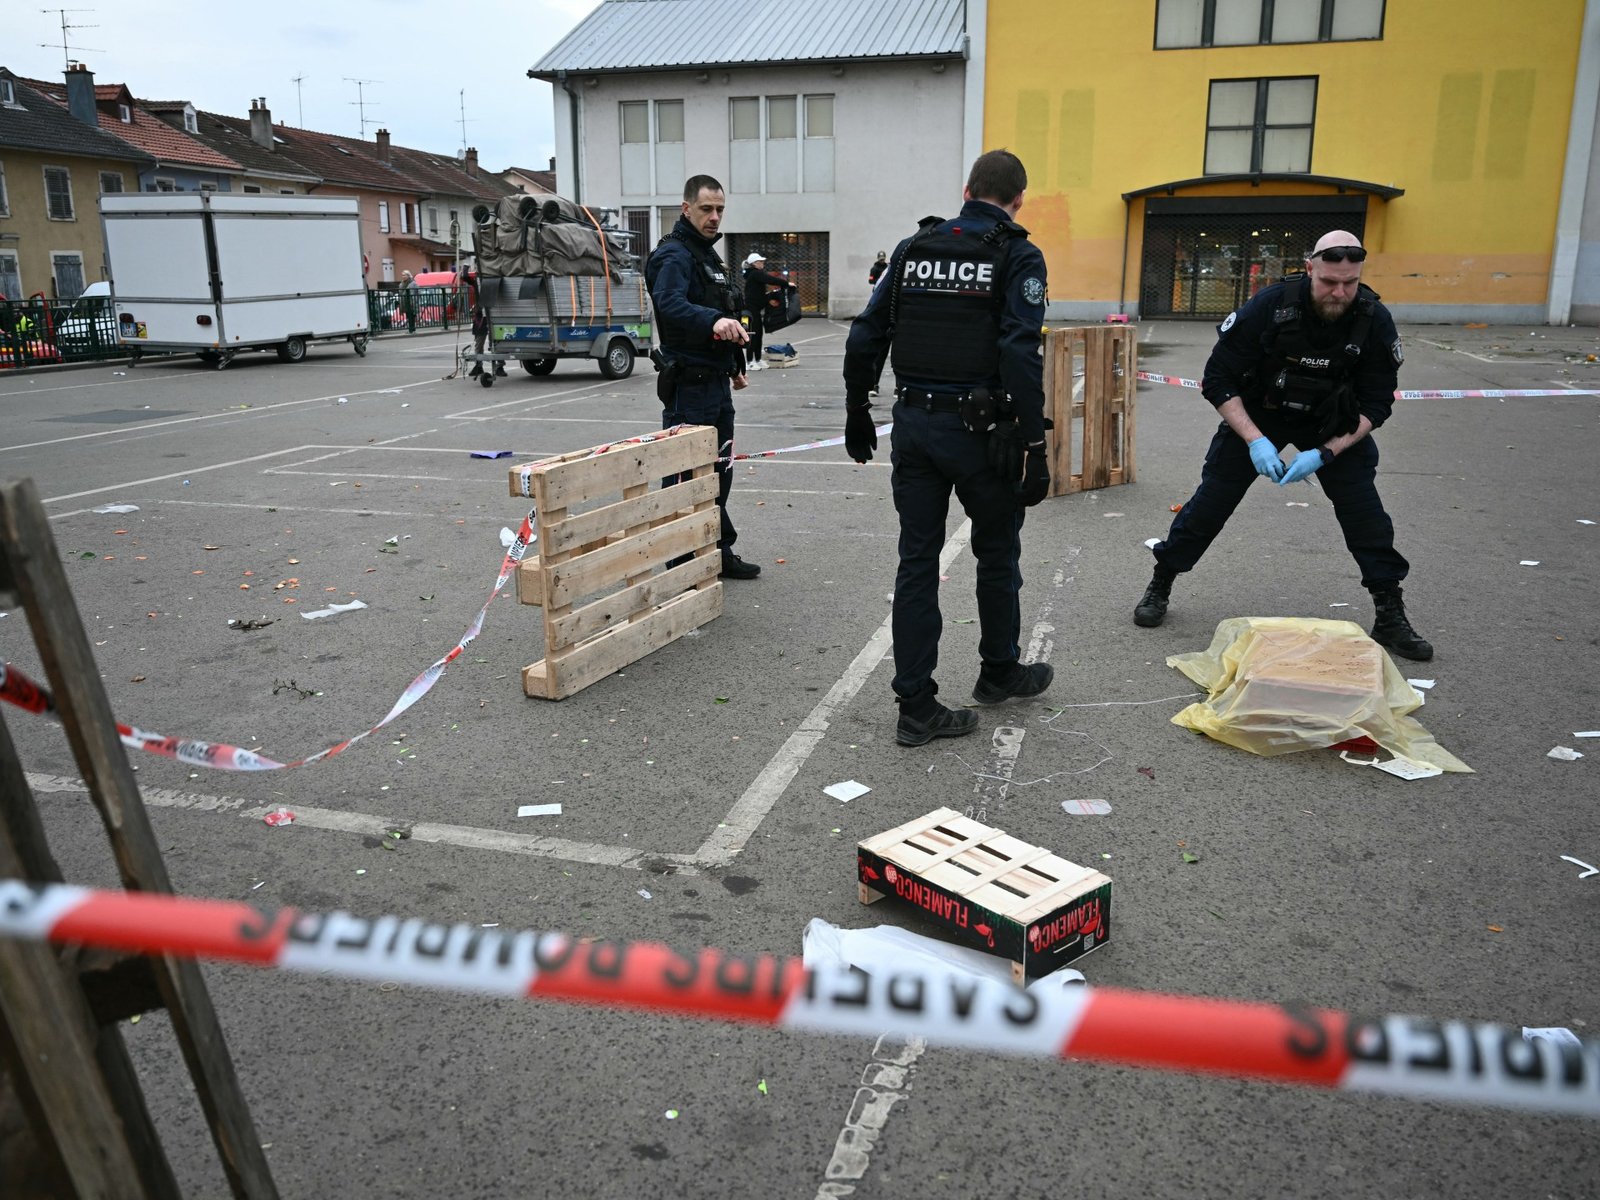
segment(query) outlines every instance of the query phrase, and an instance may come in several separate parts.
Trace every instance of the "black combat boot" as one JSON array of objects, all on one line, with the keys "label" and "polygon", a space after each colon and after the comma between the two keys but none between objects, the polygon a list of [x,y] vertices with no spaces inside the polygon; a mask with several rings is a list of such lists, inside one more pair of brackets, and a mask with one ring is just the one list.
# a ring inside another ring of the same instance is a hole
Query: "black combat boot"
[{"label": "black combat boot", "polygon": [[1141,627],[1154,627],[1162,624],[1170,602],[1170,588],[1179,573],[1169,568],[1157,563],[1149,584],[1134,611],[1134,622]]},{"label": "black combat boot", "polygon": [[1429,661],[1433,656],[1433,646],[1416,632],[1408,620],[1403,603],[1401,587],[1396,583],[1371,588],[1375,611],[1375,622],[1370,634],[1373,640],[1405,658],[1417,661]]}]

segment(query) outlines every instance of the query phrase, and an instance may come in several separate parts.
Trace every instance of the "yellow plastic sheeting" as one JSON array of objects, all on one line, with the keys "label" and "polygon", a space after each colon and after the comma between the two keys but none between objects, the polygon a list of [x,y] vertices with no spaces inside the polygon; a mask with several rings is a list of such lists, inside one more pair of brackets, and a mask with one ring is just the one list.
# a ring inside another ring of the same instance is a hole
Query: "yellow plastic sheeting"
[{"label": "yellow plastic sheeting", "polygon": [[1172,722],[1263,757],[1326,747],[1363,734],[1391,753],[1452,772],[1468,772],[1472,769],[1441,747],[1419,722],[1409,715],[1422,701],[1388,656],[1356,623],[1299,618],[1232,618],[1219,623],[1207,651],[1168,657],[1166,662],[1209,691],[1208,698],[1177,713]]}]

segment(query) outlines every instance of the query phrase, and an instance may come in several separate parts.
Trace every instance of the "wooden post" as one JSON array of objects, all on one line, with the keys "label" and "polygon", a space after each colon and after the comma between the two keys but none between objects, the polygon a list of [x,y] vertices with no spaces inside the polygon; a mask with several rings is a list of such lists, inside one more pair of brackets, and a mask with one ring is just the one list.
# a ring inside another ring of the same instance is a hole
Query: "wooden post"
[{"label": "wooden post", "polygon": [[[12,584],[20,596],[78,767],[105,826],[124,886],[130,890],[172,893],[171,883],[115,726],[115,721],[43,507],[32,480],[0,485],[0,552],[7,560]],[[161,956],[150,961],[234,1196],[273,1199],[278,1195],[197,962]]]}]

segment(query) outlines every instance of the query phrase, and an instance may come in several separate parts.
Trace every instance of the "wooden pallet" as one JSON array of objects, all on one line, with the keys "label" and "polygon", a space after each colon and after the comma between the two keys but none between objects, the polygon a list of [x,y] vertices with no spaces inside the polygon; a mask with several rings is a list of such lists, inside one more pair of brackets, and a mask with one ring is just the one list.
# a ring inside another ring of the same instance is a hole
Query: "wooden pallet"
[{"label": "wooden pallet", "polygon": [[1111,882],[1108,877],[970,819],[947,807],[865,840],[858,844],[858,895],[865,905],[892,895],[910,901],[966,944],[1010,959],[1015,982],[1050,973],[1105,943],[1111,932]]},{"label": "wooden pallet", "polygon": [[[553,700],[568,697],[720,615],[722,598],[719,570],[715,428],[699,426],[673,431],[645,444],[623,444],[578,451],[510,469],[510,494],[534,498],[538,554],[523,560],[516,575],[519,601],[543,608],[544,657],[522,670],[526,695]],[[659,479],[688,475],[669,487],[652,487]],[[670,569],[664,564],[686,554],[694,557]]]},{"label": "wooden pallet", "polygon": [[1122,325],[1052,328],[1044,338],[1044,387],[1047,413],[1055,427],[1047,436],[1051,478],[1051,497],[1135,481],[1134,445],[1137,327]]}]

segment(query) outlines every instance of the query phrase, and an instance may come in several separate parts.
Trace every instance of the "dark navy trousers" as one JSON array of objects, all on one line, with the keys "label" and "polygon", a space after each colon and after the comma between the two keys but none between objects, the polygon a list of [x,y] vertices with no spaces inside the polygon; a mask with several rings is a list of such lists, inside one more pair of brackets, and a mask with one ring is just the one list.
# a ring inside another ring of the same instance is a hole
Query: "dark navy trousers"
[{"label": "dark navy trousers", "polygon": [[1000,667],[1018,660],[1021,619],[1020,533],[1025,513],[1010,485],[989,468],[986,455],[988,435],[968,432],[955,413],[932,412],[897,401],[893,410],[892,451],[892,492],[900,523],[899,561],[891,613],[895,671],[892,687],[902,703],[916,709],[938,693],[934,678],[943,623],[938,601],[940,553],[946,540],[946,523],[952,489],[971,523],[971,549],[977,561],[976,594],[980,627],[979,653],[984,665]]},{"label": "dark navy trousers", "polygon": [[[1393,524],[1380,499],[1374,481],[1380,453],[1371,434],[1350,447],[1316,473],[1316,479],[1333,506],[1348,549],[1361,569],[1361,582],[1365,588],[1400,582],[1408,575],[1409,563],[1394,547]],[[1250,458],[1247,442],[1223,422],[1212,440],[1203,465],[1200,487],[1174,518],[1165,541],[1154,547],[1153,553],[1160,564],[1180,573],[1193,568],[1220,532],[1252,484],[1260,478]],[[1302,449],[1315,446],[1315,436],[1275,418],[1272,413],[1250,413],[1264,434],[1280,447],[1291,443]],[[1308,443],[1303,448],[1296,440],[1296,432]]]},{"label": "dark navy trousers", "polygon": [[[674,403],[663,410],[662,429],[684,424],[713,426],[717,429],[718,461],[715,468],[719,482],[717,500],[720,516],[719,547],[724,554],[729,552],[738,537],[726,507],[732,480],[732,463],[725,460],[732,452],[735,412],[731,395],[731,381],[725,376],[692,383],[682,382],[676,388]],[[690,476],[670,476],[663,480],[664,487]]]}]

